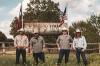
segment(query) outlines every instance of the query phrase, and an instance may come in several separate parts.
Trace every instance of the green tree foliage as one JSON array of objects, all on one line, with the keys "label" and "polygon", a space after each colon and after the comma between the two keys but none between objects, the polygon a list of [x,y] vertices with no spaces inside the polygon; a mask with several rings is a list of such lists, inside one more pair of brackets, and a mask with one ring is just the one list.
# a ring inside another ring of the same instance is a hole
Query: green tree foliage
[{"label": "green tree foliage", "polygon": [[31,1],[28,5],[28,9],[27,7],[25,14],[24,12],[24,20],[34,21],[35,20],[39,22],[42,22],[40,21],[45,22],[59,22],[60,10],[58,7],[59,5],[59,3],[54,3],[53,1],[49,0],[35,0]]},{"label": "green tree foliage", "polygon": [[86,37],[88,43],[89,42],[100,42],[100,37],[98,31],[98,30],[100,27],[99,23],[100,25],[99,21],[100,20],[96,21],[96,18],[100,17],[99,16],[95,18],[93,17],[95,16],[91,16],[88,20],[87,18],[87,21],[81,21],[73,23],[71,27],[70,28],[70,33],[74,38],[75,29],[79,28],[80,29],[82,30],[82,34]]},{"label": "green tree foliage", "polygon": [[97,29],[97,32],[99,35],[100,31],[100,15],[96,16],[98,15],[92,15],[88,21],[90,24],[91,22],[91,25]]},{"label": "green tree foliage", "polygon": [[16,22],[15,18],[14,18],[10,25],[11,28],[10,33],[12,35],[14,36],[12,37],[16,36],[17,32],[16,26]]},{"label": "green tree foliage", "polygon": [[[26,12],[24,12],[23,19],[24,17],[24,22],[35,22],[33,21],[40,22],[59,22],[60,10],[58,7],[59,5],[59,3],[54,3],[53,1],[49,0],[33,0],[28,4],[28,8],[26,8]],[[15,17],[10,26],[11,27],[10,34],[14,36],[18,33],[17,32],[15,21]]]},{"label": "green tree foliage", "polygon": [[0,31],[0,42],[7,41],[7,36],[6,38],[5,34]]}]

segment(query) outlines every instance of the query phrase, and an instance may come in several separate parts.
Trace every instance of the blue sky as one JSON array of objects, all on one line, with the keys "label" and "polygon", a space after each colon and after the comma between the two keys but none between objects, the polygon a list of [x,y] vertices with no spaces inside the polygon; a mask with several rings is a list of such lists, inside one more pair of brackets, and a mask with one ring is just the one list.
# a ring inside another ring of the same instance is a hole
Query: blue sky
[{"label": "blue sky", "polygon": [[[75,21],[82,20],[86,20],[86,18],[88,18],[92,13],[93,12],[96,14],[100,14],[100,3],[99,5],[100,1],[100,0],[52,0],[55,2],[59,2],[60,4],[59,8],[63,11],[66,5],[67,2],[68,4],[68,24],[70,24]],[[7,37],[11,38],[13,36],[9,35],[10,27],[11,22],[15,16],[18,16],[20,5],[20,4],[22,1],[24,6],[23,7],[24,11],[27,6],[26,4],[30,1],[28,0],[0,0],[0,31],[1,31],[6,34]]]},{"label": "blue sky", "polygon": [[10,24],[13,18],[12,14],[11,16],[9,12],[14,8],[21,2],[24,0],[0,0],[0,32],[1,30],[4,34],[5,33],[6,36],[10,38],[13,36],[9,35],[10,28]]},{"label": "blue sky", "polygon": [[18,5],[18,3],[22,1],[23,0],[0,0],[0,10],[1,8],[0,15],[0,22],[2,20],[6,20],[10,19],[10,16],[8,12],[13,8]]}]

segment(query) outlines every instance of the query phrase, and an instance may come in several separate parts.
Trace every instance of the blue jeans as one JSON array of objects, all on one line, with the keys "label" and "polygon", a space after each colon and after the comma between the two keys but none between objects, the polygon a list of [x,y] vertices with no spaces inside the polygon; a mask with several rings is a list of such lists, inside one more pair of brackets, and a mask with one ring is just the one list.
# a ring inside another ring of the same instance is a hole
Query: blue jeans
[{"label": "blue jeans", "polygon": [[39,52],[41,53],[33,53],[34,60],[36,63],[37,65],[40,59],[44,64],[45,60],[45,56],[43,52]]},{"label": "blue jeans", "polygon": [[70,49],[61,49],[59,53],[59,55],[58,62],[56,63],[60,64],[61,63],[64,56],[65,56],[65,63],[67,63],[69,58]]},{"label": "blue jeans", "polygon": [[87,64],[87,59],[85,55],[85,52],[82,52],[82,48],[76,48],[76,53],[77,63],[80,63],[80,54],[83,60],[83,62],[86,66]]},{"label": "blue jeans", "polygon": [[22,55],[22,57],[23,63],[22,61],[23,64],[26,63],[26,49],[22,48],[16,48],[16,64],[19,64],[20,55]]}]

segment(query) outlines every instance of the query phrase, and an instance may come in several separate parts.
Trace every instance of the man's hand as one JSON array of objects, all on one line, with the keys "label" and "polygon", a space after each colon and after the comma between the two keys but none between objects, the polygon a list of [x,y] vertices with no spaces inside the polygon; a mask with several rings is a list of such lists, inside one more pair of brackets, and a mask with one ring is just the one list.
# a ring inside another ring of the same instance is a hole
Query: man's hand
[{"label": "man's hand", "polygon": [[26,49],[28,47],[24,46],[17,46],[14,48],[19,48],[17,49],[22,48]]},{"label": "man's hand", "polygon": [[76,48],[71,47],[72,50],[76,51]]},{"label": "man's hand", "polygon": [[19,49],[19,46],[16,46],[14,47]]},{"label": "man's hand", "polygon": [[30,48],[30,51],[32,54],[33,50],[32,46],[28,47]]},{"label": "man's hand", "polygon": [[80,50],[83,52],[86,50],[84,49]]},{"label": "man's hand", "polygon": [[57,44],[58,50],[62,49],[60,48],[60,44]]},{"label": "man's hand", "polygon": [[43,48],[43,52],[47,52],[47,48]]},{"label": "man's hand", "polygon": [[31,45],[30,47],[29,47],[31,51],[32,49]]},{"label": "man's hand", "polygon": [[29,47],[26,46],[23,46],[25,49]]},{"label": "man's hand", "polygon": [[58,50],[60,50],[60,47],[58,47]]}]

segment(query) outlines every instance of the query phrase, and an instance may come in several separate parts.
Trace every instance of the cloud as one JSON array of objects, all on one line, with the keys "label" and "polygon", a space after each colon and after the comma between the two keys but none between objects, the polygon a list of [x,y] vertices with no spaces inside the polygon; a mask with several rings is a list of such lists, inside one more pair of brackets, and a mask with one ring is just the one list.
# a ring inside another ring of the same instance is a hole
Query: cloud
[{"label": "cloud", "polygon": [[[11,28],[10,29],[11,20],[7,20],[9,21],[0,21],[0,31],[1,31],[9,38],[13,38],[9,33],[9,32]],[[14,16],[19,16],[20,9],[21,3],[18,3],[18,5],[11,9],[8,13],[11,17],[12,18],[16,17]],[[23,6],[22,7],[24,12],[27,6],[27,3],[29,3],[29,0],[23,0],[22,4]],[[2,10],[1,8],[0,10]],[[5,25],[5,23],[6,23],[6,24]]]},{"label": "cloud", "polygon": [[[95,3],[99,0],[51,0],[54,1],[56,3],[60,2],[59,3],[60,6],[58,7],[62,10],[60,11],[64,11],[64,9],[68,3],[68,23],[70,26],[73,22],[81,20],[86,20],[86,18],[88,18],[91,14],[93,12],[97,13],[95,14],[100,14],[100,4]],[[10,28],[9,24],[10,26],[11,21],[7,20],[9,21],[0,21],[0,30],[4,33],[6,33],[4,34],[8,37],[12,37],[13,36],[9,35]],[[18,3],[18,5],[11,9],[12,10],[8,13],[13,17],[18,16],[19,15],[19,11],[20,9],[21,3]],[[23,10],[25,11],[26,6],[27,8],[27,3],[29,3],[29,0],[23,0]],[[5,11],[5,7],[0,7],[0,11],[1,13],[4,9]]]},{"label": "cloud", "polygon": [[0,12],[4,9],[0,7]]},{"label": "cloud", "polygon": [[100,14],[100,5],[96,6],[96,9],[95,9],[97,12],[97,14]]},{"label": "cloud", "polygon": [[96,4],[96,0],[76,0],[72,1],[74,0],[69,0],[68,3],[68,5],[69,9],[70,9],[74,12],[80,14],[85,14],[91,10],[92,8],[92,10],[96,7],[94,7]]},{"label": "cloud", "polygon": [[[10,27],[10,25],[9,27],[10,23],[9,19],[6,18],[7,15],[8,17],[8,13],[6,11],[6,7],[0,7],[0,16],[1,14],[0,23],[0,31],[4,33],[8,38],[13,38],[10,34],[9,36]],[[2,15],[3,15],[3,16],[2,17]],[[4,20],[5,19],[7,20]]]},{"label": "cloud", "polygon": [[[10,10],[9,14],[14,17],[19,15],[21,3],[18,4],[18,5],[11,9],[11,12]],[[27,7],[27,3],[31,2],[28,0],[23,0],[22,4],[22,8],[24,9],[22,9],[24,12]]]},{"label": "cloud", "polygon": [[5,7],[0,7],[0,11],[6,10],[5,9]]},{"label": "cloud", "polygon": [[90,17],[91,13],[92,15],[94,11],[95,14],[100,14],[100,4],[98,4],[98,0],[52,0],[55,2],[59,2],[60,6],[60,8],[63,12],[66,5],[67,4],[68,4],[67,9],[68,7],[67,15],[68,13],[68,24],[70,25],[74,22],[81,20],[85,20]]},{"label": "cloud", "polygon": [[9,12],[10,15],[14,17],[19,15],[20,7],[21,4],[19,4]]},{"label": "cloud", "polygon": [[[64,9],[68,3],[68,14],[69,22],[75,22],[73,21],[83,20],[90,16],[91,14],[91,12],[95,12],[100,13],[100,5],[99,5],[95,2],[98,0],[51,0],[57,3],[59,2],[59,6],[60,4],[59,9],[60,7],[61,11],[64,11]],[[16,7],[11,10],[10,13],[12,16],[18,16],[20,7],[21,4],[19,3]],[[29,3],[29,0],[23,0],[23,10],[25,11],[26,6],[27,8],[27,3]]]},{"label": "cloud", "polygon": [[0,31],[1,31],[9,38],[14,38],[9,34],[10,28],[10,21],[0,21]]},{"label": "cloud", "polygon": [[68,18],[69,22],[79,21],[77,20],[83,20],[87,18],[89,16],[90,16],[92,11],[99,12],[100,12],[100,10],[99,5],[98,7],[96,1],[98,0],[52,0],[57,3],[58,1],[60,6],[58,7],[63,11],[65,10],[63,9],[67,6],[66,5],[69,5],[67,7],[68,9],[68,17],[69,19]]}]

